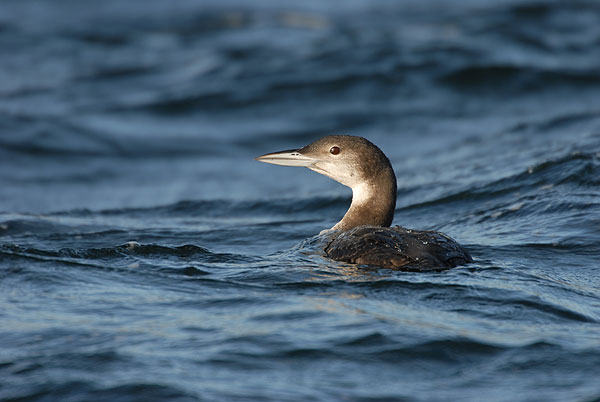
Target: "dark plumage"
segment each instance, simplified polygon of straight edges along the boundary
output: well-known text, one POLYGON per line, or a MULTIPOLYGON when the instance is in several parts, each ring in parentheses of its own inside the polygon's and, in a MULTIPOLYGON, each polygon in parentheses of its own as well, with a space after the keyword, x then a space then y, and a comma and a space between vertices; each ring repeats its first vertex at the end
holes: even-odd
POLYGON ((472 259, 468 252, 452 239, 442 233, 435 231, 415 231, 397 226, 393 227, 359 226, 339 234, 325 247, 324 251, 329 258, 339 261, 413 271, 429 271, 450 268, 472 262, 472 259))

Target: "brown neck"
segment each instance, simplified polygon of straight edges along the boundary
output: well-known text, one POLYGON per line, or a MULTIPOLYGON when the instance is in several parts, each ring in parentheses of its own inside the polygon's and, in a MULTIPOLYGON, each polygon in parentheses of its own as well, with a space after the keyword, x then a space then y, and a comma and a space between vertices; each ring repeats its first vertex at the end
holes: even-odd
POLYGON ((355 227, 365 225, 382 226, 386 227, 390 226, 393 220, 396 201, 396 194, 397 190, 395 174, 390 166, 378 173, 372 180, 353 187, 353 198, 350 207, 341 221, 336 224, 332 229, 337 230, 348 230, 355 227))

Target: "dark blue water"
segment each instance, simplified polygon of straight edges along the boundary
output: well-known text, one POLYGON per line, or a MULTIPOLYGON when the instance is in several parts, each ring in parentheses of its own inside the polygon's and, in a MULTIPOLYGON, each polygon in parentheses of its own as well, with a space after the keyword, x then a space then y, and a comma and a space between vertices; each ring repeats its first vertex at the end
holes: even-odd
POLYGON ((0 400, 15 401, 592 401, 600 399, 600 3, 593 1, 310 1, 297 4, 274 1, 66 1, 2 0, 0 8, 0 400), (252 157, 268 152, 298 147, 333 132, 366 136, 389 155, 399 179, 395 223, 409 228, 442 230, 469 248, 476 263, 444 272, 423 274, 373 269, 329 261, 320 255, 318 232, 337 223, 350 203, 351 190, 308 170, 258 164, 252 157))

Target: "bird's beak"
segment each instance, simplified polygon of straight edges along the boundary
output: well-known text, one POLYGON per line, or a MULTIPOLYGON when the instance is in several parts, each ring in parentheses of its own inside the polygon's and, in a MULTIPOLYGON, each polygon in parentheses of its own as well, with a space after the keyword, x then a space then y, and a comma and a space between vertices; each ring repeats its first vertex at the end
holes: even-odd
POLYGON ((287 166, 310 167, 314 164, 319 161, 319 159, 306 156, 300 153, 299 150, 287 150, 266 154, 255 158, 256 161, 278 165, 287 166))

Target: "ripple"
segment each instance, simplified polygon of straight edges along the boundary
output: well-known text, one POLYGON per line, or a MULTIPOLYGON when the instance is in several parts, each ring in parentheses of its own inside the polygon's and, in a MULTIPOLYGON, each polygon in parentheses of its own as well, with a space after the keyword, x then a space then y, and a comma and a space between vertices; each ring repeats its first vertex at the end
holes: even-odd
POLYGON ((480 91, 484 90, 488 91, 515 92, 519 93, 536 89, 547 89, 553 87, 565 86, 576 87, 596 86, 600 84, 600 74, 595 71, 577 70, 544 70, 532 67, 511 65, 489 65, 485 66, 467 66, 445 74, 441 78, 442 83, 464 90, 480 91))
POLYGON ((136 401, 166 400, 180 402, 198 402, 197 397, 186 393, 174 387, 164 385, 139 382, 111 387, 102 387, 92 382, 80 381, 66 381, 60 382, 50 382, 44 385, 32 387, 36 390, 24 390, 19 392, 15 392, 9 395, 9 399, 23 401, 56 400, 108 400, 119 401, 123 400, 136 401), (130 395, 127 399, 123 399, 123 395, 130 395))

